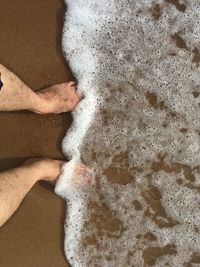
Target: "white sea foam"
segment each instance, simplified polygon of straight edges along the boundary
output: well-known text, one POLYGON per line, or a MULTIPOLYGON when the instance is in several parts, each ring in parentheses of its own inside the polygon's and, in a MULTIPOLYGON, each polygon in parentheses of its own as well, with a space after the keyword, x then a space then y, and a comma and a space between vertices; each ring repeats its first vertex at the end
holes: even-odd
POLYGON ((65 226, 65 255, 72 266, 105 266, 112 267, 147 266, 190 266, 196 262, 196 266, 200 266, 199 258, 200 238, 200 212, 199 208, 200 196, 200 79, 199 71, 200 55, 200 6, 197 0, 186 1, 120 0, 66 0, 67 8, 63 36, 63 50, 73 72, 78 80, 78 93, 85 97, 73 114, 74 121, 63 142, 63 152, 72 159, 64 168, 64 172, 59 179, 54 191, 67 201, 67 214, 65 226), (73 188, 74 168, 81 159, 84 163, 94 166, 96 186, 73 188))

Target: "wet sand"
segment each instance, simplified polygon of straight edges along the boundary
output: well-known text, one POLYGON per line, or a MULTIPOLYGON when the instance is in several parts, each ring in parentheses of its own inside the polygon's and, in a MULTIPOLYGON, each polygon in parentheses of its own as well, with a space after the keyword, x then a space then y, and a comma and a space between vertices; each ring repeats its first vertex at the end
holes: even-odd
MULTIPOLYGON (((65 9, 64 1, 60 0, 37 1, 25 0, 18 1, 14 0, 9 1, 5 0, 1 0, 0 16, 1 20, 0 27, 1 38, 0 47, 0 62, 8 67, 18 75, 32 88, 36 90, 55 83, 69 80, 71 76, 69 69, 62 55, 61 46, 61 41, 63 20, 63 16, 65 9)), ((64 234, 62 229, 65 215, 65 203, 55 195, 51 186, 44 184, 37 184, 30 192, 16 213, 0 230, 0 266, 41 266, 45 267, 54 266, 68 266, 65 259, 63 251, 63 240, 64 234)), ((61 141, 67 130, 71 122, 71 118, 70 114, 41 116, 26 112, 15 112, 11 113, 0 113, 0 170, 4 170, 19 165, 25 158, 35 157, 64 158, 61 149, 61 141)))

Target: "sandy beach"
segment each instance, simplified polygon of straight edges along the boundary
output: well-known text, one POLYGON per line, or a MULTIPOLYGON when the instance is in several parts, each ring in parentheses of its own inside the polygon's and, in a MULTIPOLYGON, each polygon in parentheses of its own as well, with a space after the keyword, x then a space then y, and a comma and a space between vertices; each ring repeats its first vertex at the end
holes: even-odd
MULTIPOLYGON (((22 78, 30 87, 36 90, 52 84, 69 80, 71 76, 69 69, 62 55, 61 44, 63 17, 65 10, 64 1, 59 0, 37 1, 23 0, 19 1, 13 0, 9 1, 3 0, 1 2, 0 15, 1 19, 0 28, 1 35, 0 50, 0 62, 9 68, 22 78)), ((37 184, 27 196, 20 208, 14 215, 0 230, 0 237, 1 241, 0 250, 0 266, 14 266, 41 266, 45 267, 54 266, 68 266, 63 251, 63 225, 65 214, 65 203, 53 193, 53 188, 45 184, 37 184)), ((71 118, 70 114, 41 116, 26 112, 0 113, 0 170, 4 170, 19 165, 25 158, 35 157, 64 158, 61 149, 61 141, 71 123, 71 118)))
POLYGON ((78 94, 84 97, 73 114, 74 125, 67 131, 72 121, 71 114, 41 116, 26 112, 0 113, 0 171, 16 166, 26 158, 43 157, 65 159, 62 151, 73 160, 65 165, 56 185, 54 194, 52 186, 43 183, 35 185, 16 213, 0 230, 0 266, 7 267, 27 266, 34 267, 68 266, 65 255, 71 266, 92 267, 173 266, 178 267, 200 265, 200 223, 199 197, 200 187, 200 115, 199 45, 200 35, 199 24, 200 18, 199 7, 196 0, 186 1, 173 0, 153 1, 124 0, 116 1, 95 1, 89 0, 67 1, 68 9, 67 13, 63 0, 33 1, 29 0, 11 1, 2 0, 0 12, 1 16, 1 25, 0 62, 12 70, 34 90, 56 83, 72 79, 72 75, 62 54, 62 49, 78 81, 78 94), (90 167, 88 176, 85 168, 75 168, 80 161, 90 167), (62 197, 67 203, 67 214, 65 204, 58 196, 62 197), (66 11, 64 25, 62 19, 66 11), (63 46, 61 51, 61 37, 63 46))

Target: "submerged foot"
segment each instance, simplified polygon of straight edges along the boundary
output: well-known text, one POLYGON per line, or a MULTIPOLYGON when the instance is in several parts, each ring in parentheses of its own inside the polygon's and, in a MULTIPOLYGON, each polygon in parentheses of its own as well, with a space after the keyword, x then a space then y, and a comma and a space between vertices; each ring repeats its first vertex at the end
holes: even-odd
POLYGON ((93 168, 87 166, 78 161, 74 160, 72 160, 65 164, 63 168, 63 172, 59 179, 58 183, 56 185, 55 192, 59 195, 64 198, 68 195, 77 190, 81 190, 89 188, 87 187, 91 185, 92 185, 94 181, 94 172, 93 168))
POLYGON ((57 160, 48 159, 42 158, 33 158, 25 161, 22 165, 23 168, 29 170, 30 176, 30 178, 35 178, 37 182, 42 180, 50 183, 54 185, 55 185, 56 182, 59 176, 63 174, 64 169, 66 170, 65 171, 64 175, 68 178, 67 180, 66 189, 69 188, 73 189, 91 184, 91 183, 93 179, 93 169, 79 162, 74 163, 72 161, 67 163, 68 162, 57 160), (67 168, 68 169, 63 168, 64 164, 67 168), (72 162, 73 164, 71 165, 72 162))
POLYGON ((87 185, 91 183, 93 179, 93 170, 92 168, 85 165, 81 163, 76 163, 76 164, 73 169, 73 173, 70 185, 71 186, 74 188, 81 186, 83 186, 87 185))
POLYGON ((79 96, 76 93, 76 82, 72 81, 70 82, 62 83, 53 85, 40 91, 36 92, 39 97, 38 106, 34 111, 37 113, 42 114, 55 113, 59 113, 66 112, 74 110, 74 109, 79 102, 80 100, 79 96))

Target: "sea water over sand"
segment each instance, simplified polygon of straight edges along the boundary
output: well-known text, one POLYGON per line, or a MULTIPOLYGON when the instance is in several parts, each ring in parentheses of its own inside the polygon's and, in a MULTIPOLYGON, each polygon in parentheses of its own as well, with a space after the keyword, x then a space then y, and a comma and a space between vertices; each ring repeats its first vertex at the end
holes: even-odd
POLYGON ((68 0, 63 37, 63 50, 79 83, 78 92, 86 97, 73 114, 74 122, 63 142, 63 152, 73 159, 66 167, 58 182, 55 191, 67 201, 67 215, 65 225, 65 254, 72 266, 107 266, 111 267, 146 266, 200 266, 200 90, 200 6, 199 1, 162 0, 158 1, 144 0, 68 0), (73 177, 73 166, 81 159, 85 164, 93 165, 95 185, 73 189, 70 182, 73 177))

